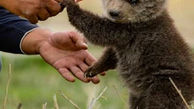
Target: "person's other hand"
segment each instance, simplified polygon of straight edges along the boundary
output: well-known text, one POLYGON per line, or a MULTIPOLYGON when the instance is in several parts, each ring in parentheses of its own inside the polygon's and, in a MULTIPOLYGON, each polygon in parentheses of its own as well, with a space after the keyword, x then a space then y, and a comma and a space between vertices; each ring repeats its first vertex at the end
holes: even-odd
POLYGON ((39 19, 40 20, 45 20, 50 17, 53 16, 57 15, 61 10, 61 7, 59 3, 59 0, 2 0, 0 1, 0 5, 1 5, 8 10, 13 13, 19 16, 22 16, 26 18, 32 23, 37 23, 39 19))
POLYGON ((25 37, 22 43, 22 47, 23 51, 29 54, 33 54, 36 53, 40 54, 43 59, 48 63, 54 67, 65 79, 71 82, 75 82, 75 77, 84 82, 88 82, 91 81, 94 83, 98 83, 99 81, 98 77, 93 77, 95 78, 89 79, 84 77, 84 73, 88 67, 92 65, 96 60, 86 49, 87 49, 84 38, 83 38, 76 33, 74 32, 64 32, 54 33, 54 34, 48 31, 46 31, 42 29, 35 29, 37 30, 33 30, 33 32, 29 33, 27 37, 25 37))
POLYGON ((74 0, 75 2, 79 2, 83 0, 74 0))

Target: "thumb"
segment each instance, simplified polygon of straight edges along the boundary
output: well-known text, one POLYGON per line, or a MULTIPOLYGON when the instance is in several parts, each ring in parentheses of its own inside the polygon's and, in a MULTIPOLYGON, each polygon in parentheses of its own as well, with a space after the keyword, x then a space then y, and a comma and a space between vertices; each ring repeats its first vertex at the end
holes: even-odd
POLYGON ((75 45, 77 46, 75 47, 79 47, 78 48, 86 50, 88 47, 88 46, 84 41, 80 40, 78 40, 75 45))
POLYGON ((87 46, 86 42, 83 37, 78 34, 74 32, 70 33, 70 35, 72 37, 70 37, 72 41, 73 42, 74 42, 76 47, 81 50, 82 49, 87 49, 88 48, 88 44, 87 46))

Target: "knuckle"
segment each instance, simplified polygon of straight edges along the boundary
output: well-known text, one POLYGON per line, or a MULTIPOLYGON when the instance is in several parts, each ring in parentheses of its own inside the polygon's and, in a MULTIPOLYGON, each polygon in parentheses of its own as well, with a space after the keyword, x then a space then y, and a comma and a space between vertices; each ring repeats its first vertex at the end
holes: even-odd
POLYGON ((59 69, 57 70, 61 73, 65 71, 63 69, 59 69))
POLYGON ((57 5, 54 5, 51 7, 50 8, 52 15, 57 15, 60 11, 61 13, 61 7, 57 5))
POLYGON ((58 13, 61 11, 61 7, 58 5, 56 5, 54 9, 55 12, 58 13))
POLYGON ((60 12, 54 11, 53 11, 51 15, 54 16, 58 14, 60 12))
POLYGON ((35 12, 38 12, 36 11, 41 9, 41 6, 36 4, 35 4, 31 10, 35 12))
POLYGON ((39 18, 40 21, 43 21, 49 19, 45 17, 43 18, 39 18))
POLYGON ((79 74, 80 72, 78 69, 74 68, 70 69, 72 70, 74 74, 79 74))
MULTIPOLYGON (((69 73, 66 69, 60 68, 62 69, 58 69, 58 71, 64 74, 65 73, 69 73)), ((63 76, 64 76, 64 75, 63 74, 63 76)), ((65 74, 65 76, 66 76, 66 75, 65 74)))
POLYGON ((50 16, 50 15, 47 11, 45 14, 46 19, 47 18, 51 17, 50 16))
POLYGON ((39 21, 34 19, 33 19, 29 19, 29 21, 33 24, 35 24, 39 21))
POLYGON ((60 70, 61 64, 60 62, 57 62, 52 65, 57 69, 60 70))
POLYGON ((34 15, 34 12, 32 11, 28 11, 28 10, 24 12, 25 16, 29 17, 34 15))
POLYGON ((48 19, 48 16, 44 14, 39 13, 38 15, 38 19, 42 21, 48 19))
POLYGON ((37 11, 32 9, 32 10, 27 11, 26 14, 29 16, 35 16, 39 13, 37 11))
POLYGON ((48 16, 44 16, 39 20, 47 20, 48 18, 48 16))

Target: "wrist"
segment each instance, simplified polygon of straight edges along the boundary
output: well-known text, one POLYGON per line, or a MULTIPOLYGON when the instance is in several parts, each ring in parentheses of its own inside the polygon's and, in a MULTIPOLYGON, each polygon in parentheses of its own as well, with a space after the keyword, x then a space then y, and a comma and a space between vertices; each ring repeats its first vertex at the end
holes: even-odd
POLYGON ((24 53, 29 54, 40 54, 40 50, 41 46, 45 45, 44 44, 49 42, 49 37, 51 36, 52 32, 46 29, 38 28, 35 29, 26 35, 21 43, 21 48, 24 53))

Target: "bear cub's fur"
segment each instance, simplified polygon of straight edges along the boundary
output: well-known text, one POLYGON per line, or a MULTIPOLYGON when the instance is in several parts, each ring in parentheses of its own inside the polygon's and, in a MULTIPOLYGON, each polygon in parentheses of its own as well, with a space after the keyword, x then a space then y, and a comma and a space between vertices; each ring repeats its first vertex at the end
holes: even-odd
POLYGON ((106 15, 105 19, 82 9, 75 3, 71 0, 64 0, 64 5, 66 5, 70 23, 74 26, 85 35, 85 36, 91 43, 105 47, 107 47, 102 57, 92 66, 86 71, 86 77, 92 77, 104 71, 111 69, 117 68, 119 71, 129 89, 130 99, 129 97, 130 109, 187 109, 181 98, 169 80, 170 77, 181 91, 187 102, 189 103, 193 100, 194 92, 194 79, 193 63, 191 57, 190 50, 175 27, 166 9, 166 4, 167 0, 102 0, 106 15))

